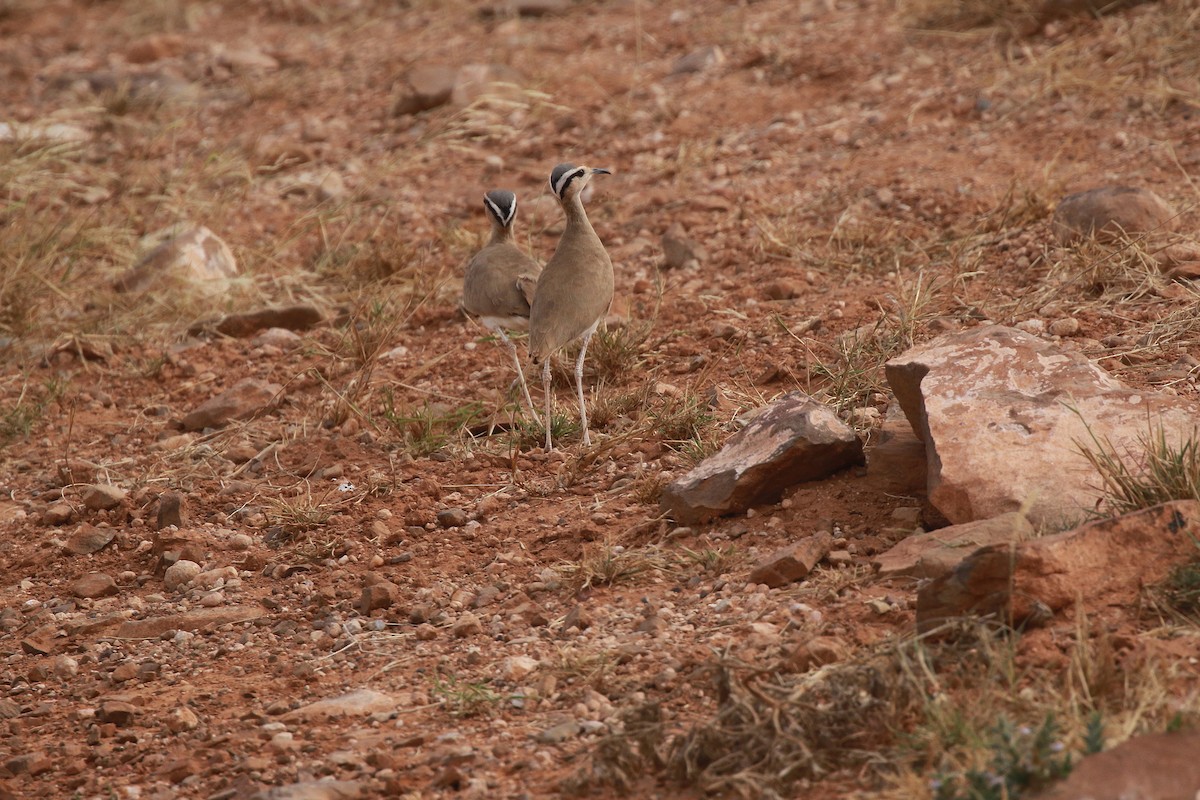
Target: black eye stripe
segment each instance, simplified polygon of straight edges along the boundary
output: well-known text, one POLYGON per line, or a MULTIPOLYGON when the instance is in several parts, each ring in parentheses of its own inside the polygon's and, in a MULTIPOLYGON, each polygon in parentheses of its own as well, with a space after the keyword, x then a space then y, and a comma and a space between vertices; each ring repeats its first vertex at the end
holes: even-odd
POLYGON ((566 191, 572 181, 585 175, 587 171, 582 168, 578 168, 561 176, 558 180, 557 185, 551 186, 558 197, 562 198, 566 191))

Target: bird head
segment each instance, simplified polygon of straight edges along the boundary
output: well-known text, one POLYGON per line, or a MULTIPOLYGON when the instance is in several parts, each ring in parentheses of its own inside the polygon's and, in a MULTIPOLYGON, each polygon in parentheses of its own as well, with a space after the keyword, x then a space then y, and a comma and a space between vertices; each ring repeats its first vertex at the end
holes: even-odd
POLYGON ((563 163, 554 168, 550 177, 550 185, 552 190, 561 202, 565 202, 579 195, 594 174, 611 174, 609 170, 563 163))
POLYGON ((511 226, 515 218, 517 209, 517 200, 514 193, 507 190, 496 189, 487 192, 484 197, 484 205, 489 216, 498 227, 507 228, 511 226))

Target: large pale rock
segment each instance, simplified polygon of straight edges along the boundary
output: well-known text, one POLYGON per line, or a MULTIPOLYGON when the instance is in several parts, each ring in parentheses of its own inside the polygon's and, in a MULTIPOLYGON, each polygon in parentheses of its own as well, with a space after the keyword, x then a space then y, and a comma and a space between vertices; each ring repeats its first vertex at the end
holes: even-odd
POLYGON ((1083 448, 1096 449, 1092 436, 1109 443, 1121 455, 1141 453, 1151 425, 1162 428, 1169 443, 1194 436, 1198 410, 1176 396, 1130 388, 1083 357, 1013 328, 988 326, 946 335, 887 362, 885 375, 914 431, 925 442, 930 503, 952 523, 960 524, 1021 509, 1035 526, 1065 526, 1082 520, 1103 495, 1100 476, 1083 454, 1083 448))
POLYGON ((229 281, 238 275, 238 266, 230 248, 222 239, 206 227, 190 223, 180 223, 144 237, 142 244, 146 252, 116 284, 116 290, 124 292, 141 292, 164 284, 189 285, 199 290, 206 296, 222 293, 227 290, 229 281))
POLYGON ((1127 186, 1106 186, 1067 196, 1058 202, 1052 221, 1053 232, 1060 243, 1070 244, 1092 236, 1103 241, 1111 241, 1124 235, 1137 236, 1152 233, 1170 233, 1177 228, 1176 211, 1153 191, 1127 186))
POLYGON ((742 511, 754 505, 776 501, 785 489, 796 484, 821 478, 846 467, 862 463, 862 445, 854 431, 844 424, 830 408, 802 393, 796 392, 785 396, 763 410, 744 428, 732 436, 720 451, 665 488, 660 503, 680 524, 694 524, 726 514, 742 511))
POLYGON ((1194 800, 1200 793, 1200 732, 1156 733, 1139 736, 1103 752, 1087 756, 1078 763, 1067 778, 1036 796, 1032 800, 1169 800, 1194 800))
POLYGON ((1194 558, 1200 531, 1200 502, 1193 500, 1172 502, 1115 518, 1090 523, 1073 530, 1021 543, 994 544, 978 549, 947 574, 919 589, 916 618, 918 631, 929 631, 947 620, 967 616, 993 617, 1011 626, 1044 624, 1055 614, 1080 602, 1091 609, 1137 604, 1143 586, 1163 581, 1175 566, 1194 558))
POLYGON ((245 378, 226 391, 206 401, 187 414, 181 422, 185 430, 200 430, 208 428, 220 428, 232 421, 251 418, 271 408, 277 400, 282 389, 280 385, 253 378, 245 378))
POLYGON ((915 578, 936 578, 950 572, 965 558, 981 546, 1019 542, 1031 539, 1035 531, 1021 512, 1011 512, 994 518, 945 527, 932 532, 920 533, 908 536, 890 549, 874 558, 872 564, 881 578, 909 576, 915 578))

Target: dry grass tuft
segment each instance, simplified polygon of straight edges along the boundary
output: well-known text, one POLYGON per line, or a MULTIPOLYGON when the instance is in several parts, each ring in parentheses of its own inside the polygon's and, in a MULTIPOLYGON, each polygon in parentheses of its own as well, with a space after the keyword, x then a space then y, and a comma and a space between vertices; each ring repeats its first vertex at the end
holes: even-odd
POLYGON ((895 660, 884 657, 870 657, 820 668, 802 675, 769 672, 727 662, 713 667, 718 706, 715 716, 672 742, 667 760, 667 771, 674 779, 708 793, 749 798, 790 797, 802 781, 816 779, 835 769, 869 763, 878 751, 891 743, 891 732, 916 713, 922 696, 919 685, 906 679, 895 660))
POLYGON ((1174 500, 1200 499, 1200 443, 1195 436, 1171 439, 1161 425, 1139 438, 1137 453, 1121 453, 1106 439, 1102 441, 1089 429, 1091 444, 1076 442, 1076 446, 1096 470, 1100 478, 1104 496, 1096 514, 1102 517, 1118 516, 1174 500))

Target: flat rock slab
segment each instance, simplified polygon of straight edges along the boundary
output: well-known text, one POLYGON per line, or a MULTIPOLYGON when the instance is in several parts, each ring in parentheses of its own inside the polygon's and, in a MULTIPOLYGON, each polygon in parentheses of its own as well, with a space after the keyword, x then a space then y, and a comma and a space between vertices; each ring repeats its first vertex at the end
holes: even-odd
POLYGON ((333 717, 352 716, 361 717, 376 713, 393 712, 399 704, 395 697, 370 689, 360 689, 337 697, 323 699, 298 708, 282 716, 283 720, 309 720, 333 717))
POLYGON ((1046 791, 1035 796, 1033 800, 1183 800, 1195 800, 1200 791, 1200 732, 1157 733, 1138 736, 1103 752, 1087 756, 1076 765, 1069 776, 1046 791))
POLYGON ((1153 191, 1129 186, 1106 186, 1070 195, 1060 200, 1053 215, 1052 226, 1055 235, 1060 243, 1071 244, 1089 237, 1110 241, 1118 239, 1123 235, 1136 236, 1154 233, 1171 233, 1178 227, 1176 211, 1153 191))
POLYGON ((1143 586, 1162 582, 1176 566, 1196 557, 1196 542, 1200 537, 1200 502, 1193 500, 1172 502, 1115 518, 1090 523, 1073 530, 1017 544, 995 544, 978 549, 947 574, 922 587, 918 593, 916 617, 918 632, 928 632, 947 620, 969 616, 994 617, 1011 626, 1044 624, 1057 613, 1080 602, 1091 609, 1136 604, 1143 586))
POLYGON ((1123 454, 1143 452, 1152 426, 1160 426, 1171 444, 1195 435, 1200 410, 1176 396, 1131 388, 1080 355, 1016 329, 1000 326, 986 326, 939 337, 886 363, 886 376, 913 430, 925 444, 929 501, 952 525, 1022 510, 1035 526, 1066 527, 1086 518, 1103 495, 1100 476, 1083 454, 1083 448, 1097 449, 1092 436, 1123 454))
POLYGON ((871 563, 881 578, 906 576, 916 578, 937 578, 950 572, 965 558, 981 546, 1021 542, 1032 538, 1035 530, 1021 512, 1011 512, 991 519, 950 526, 929 532, 910 535, 887 551, 875 557, 871 563))
POLYGON ((229 389, 199 405, 183 418, 182 423, 185 430, 198 430, 223 427, 233 421, 251 418, 271 408, 283 390, 280 385, 253 378, 245 378, 229 389))
POLYGON ((785 489, 800 483, 825 477, 846 467, 863 463, 862 443, 853 430, 839 419, 832 409, 802 393, 796 392, 784 396, 755 416, 746 427, 734 434, 720 451, 666 487, 660 501, 661 508, 681 524, 695 524, 726 514, 741 512, 752 506, 777 501, 785 489))
POLYGON ((119 639, 149 639, 158 638, 168 631, 191 631, 257 619, 267 615, 264 609, 252 606, 228 606, 224 607, 195 609, 180 614, 128 621, 121 625, 113 636, 119 639))

